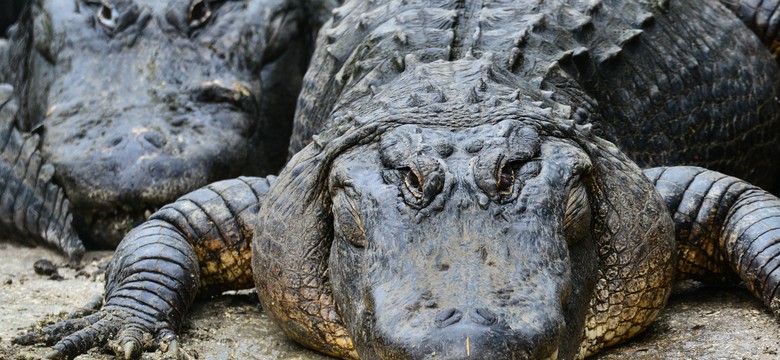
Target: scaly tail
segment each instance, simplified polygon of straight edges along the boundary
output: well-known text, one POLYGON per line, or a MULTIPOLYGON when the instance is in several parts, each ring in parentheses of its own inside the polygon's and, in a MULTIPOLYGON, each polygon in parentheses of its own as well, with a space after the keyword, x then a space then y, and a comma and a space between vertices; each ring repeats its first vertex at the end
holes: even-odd
POLYGON ((143 350, 161 349, 168 357, 187 358, 180 350, 176 336, 187 309, 197 295, 253 287, 250 244, 254 230, 255 216, 273 179, 242 177, 214 183, 185 195, 152 215, 149 220, 131 231, 120 244, 109 267, 103 307, 97 312, 66 320, 14 339, 15 343, 26 345, 41 342, 54 345, 54 350, 46 357, 51 359, 72 358, 92 348, 107 344, 118 355, 126 359, 137 358, 143 350))
POLYGON ((51 181, 54 171, 53 166, 43 162, 38 149, 40 140, 38 135, 22 134, 15 126, 15 118, 18 108, 11 85, 0 85, 0 238, 11 238, 26 243, 42 244, 53 247, 67 254, 73 263, 77 263, 85 252, 84 246, 72 226, 72 216, 69 210, 69 202, 66 198, 62 189, 51 181))
POLYGON ((645 170, 645 175, 653 182, 672 213, 676 228, 678 244, 678 274, 682 277, 702 278, 735 271, 753 293, 763 301, 776 315, 780 317, 780 199, 769 193, 742 180, 703 168, 682 167, 654 168, 645 170))
POLYGON ((776 59, 780 60, 780 37, 777 36, 780 32, 780 0, 719 0, 730 9, 752 30, 757 34, 764 44, 768 46, 776 59))

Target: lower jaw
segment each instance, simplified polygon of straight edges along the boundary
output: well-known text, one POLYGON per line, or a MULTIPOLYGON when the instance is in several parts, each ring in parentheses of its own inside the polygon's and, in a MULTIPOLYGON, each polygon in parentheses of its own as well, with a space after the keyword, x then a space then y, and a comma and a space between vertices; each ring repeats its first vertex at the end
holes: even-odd
POLYGON ((106 249, 111 250, 115 249, 128 232, 145 221, 156 209, 151 208, 145 210, 121 211, 102 209, 97 210, 93 209, 82 211, 78 209, 74 209, 74 217, 73 224, 87 249, 106 249))

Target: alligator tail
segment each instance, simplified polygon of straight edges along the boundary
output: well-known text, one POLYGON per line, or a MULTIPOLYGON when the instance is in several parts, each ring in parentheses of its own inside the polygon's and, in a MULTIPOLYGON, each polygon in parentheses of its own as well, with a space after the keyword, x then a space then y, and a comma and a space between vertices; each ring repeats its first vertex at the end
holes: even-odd
POLYGON ((768 46, 776 59, 780 60, 780 28, 780 0, 721 0, 721 2, 734 12, 747 26, 757 34, 764 44, 768 46))
POLYGON ((776 316, 780 316, 780 199, 773 195, 742 180, 702 168, 682 167, 654 168, 645 170, 645 174, 655 185, 672 214, 676 227, 678 246, 678 277, 706 278, 713 276, 721 277, 734 272, 746 283, 748 288, 772 310, 776 316))
POLYGON ((95 313, 61 322, 13 339, 18 344, 56 343, 49 358, 72 358, 92 348, 106 344, 118 355, 127 358, 137 358, 143 349, 158 348, 177 359, 183 357, 176 336, 187 309, 197 295, 218 293, 227 290, 253 287, 250 244, 254 230, 255 216, 273 178, 268 179, 242 177, 214 183, 185 195, 152 215, 149 220, 131 231, 119 245, 108 269, 103 307, 95 313))
POLYGON ((18 108, 13 96, 13 89, 6 85, 0 85, 0 139, 0 238, 9 238, 30 244, 40 244, 52 247, 68 255, 72 263, 77 263, 86 251, 72 225, 72 215, 69 210, 69 203, 62 189, 51 181, 55 170, 52 165, 44 163, 38 150, 40 139, 38 135, 21 133, 15 126, 15 118, 18 108))

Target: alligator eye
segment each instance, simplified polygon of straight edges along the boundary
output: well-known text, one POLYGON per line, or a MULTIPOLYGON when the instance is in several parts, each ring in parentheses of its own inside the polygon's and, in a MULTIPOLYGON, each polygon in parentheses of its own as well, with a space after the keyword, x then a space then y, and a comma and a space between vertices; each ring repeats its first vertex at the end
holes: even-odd
POLYGON ((207 1, 203 0, 193 0, 190 5, 189 10, 188 20, 191 28, 196 28, 202 26, 211 17, 212 13, 207 1))
POLYGON ((496 180, 496 189, 498 193, 503 196, 508 195, 512 193, 515 179, 515 172, 513 168, 509 162, 503 166, 498 175, 496 180))
POLYGON ((102 4, 100 9, 97 13, 97 18, 99 23, 103 26, 109 30, 114 30, 117 24, 116 19, 116 9, 111 6, 105 5, 107 4, 102 4))
POLYGON ((412 194, 415 197, 419 199, 423 198, 424 194, 422 182, 419 176, 412 170, 408 168, 401 169, 404 174, 404 182, 407 188, 412 194))

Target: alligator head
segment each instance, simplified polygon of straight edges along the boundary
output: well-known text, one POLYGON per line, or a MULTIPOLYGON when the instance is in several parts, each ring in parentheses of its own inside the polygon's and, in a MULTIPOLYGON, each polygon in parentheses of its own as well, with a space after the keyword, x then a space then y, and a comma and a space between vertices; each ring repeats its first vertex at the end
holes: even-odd
POLYGON ((642 329, 660 311, 671 286, 672 224, 663 204, 637 167, 613 146, 570 120, 568 105, 557 104, 500 69, 485 71, 490 59, 427 63, 405 73, 372 95, 370 102, 336 106, 332 128, 296 156, 280 175, 264 206, 253 246, 255 277, 264 306, 290 336, 305 344, 340 356, 373 359, 514 359, 571 358, 594 351, 594 345, 615 342, 642 329), (621 299, 632 298, 629 306, 621 299))
POLYGON ((512 358, 557 358, 561 340, 579 335, 567 322, 583 323, 582 317, 565 315, 584 314, 585 302, 595 283, 597 263, 590 231, 591 215, 583 176, 587 176, 592 164, 584 151, 568 141, 538 134, 535 127, 517 120, 505 120, 498 123, 459 130, 401 126, 384 134, 370 161, 366 162, 366 151, 348 152, 334 162, 331 181, 335 233, 330 263, 334 295, 360 353, 365 358, 512 358), (356 277, 350 270, 356 267, 364 268, 356 277))
MULTIPOLYGON (((26 123, 21 127, 42 134, 42 156, 56 168, 55 178, 70 198, 80 236, 104 246, 115 246, 127 230, 142 221, 149 212, 206 183, 247 173, 269 172, 261 158, 273 156, 283 160, 285 153, 266 154, 257 141, 277 123, 289 123, 308 51, 288 50, 308 38, 302 33, 303 15, 279 2, 275 6, 253 1, 166 0, 124 0, 34 1, 18 30, 13 64, 24 64, 18 70, 17 89, 21 89, 26 123), (269 110, 268 98, 286 97, 288 111, 269 110), (289 84, 280 86, 264 75, 281 72, 289 84), (266 71, 277 64, 285 69, 266 71)), ((280 125, 274 138, 285 138, 290 125, 280 125)))

